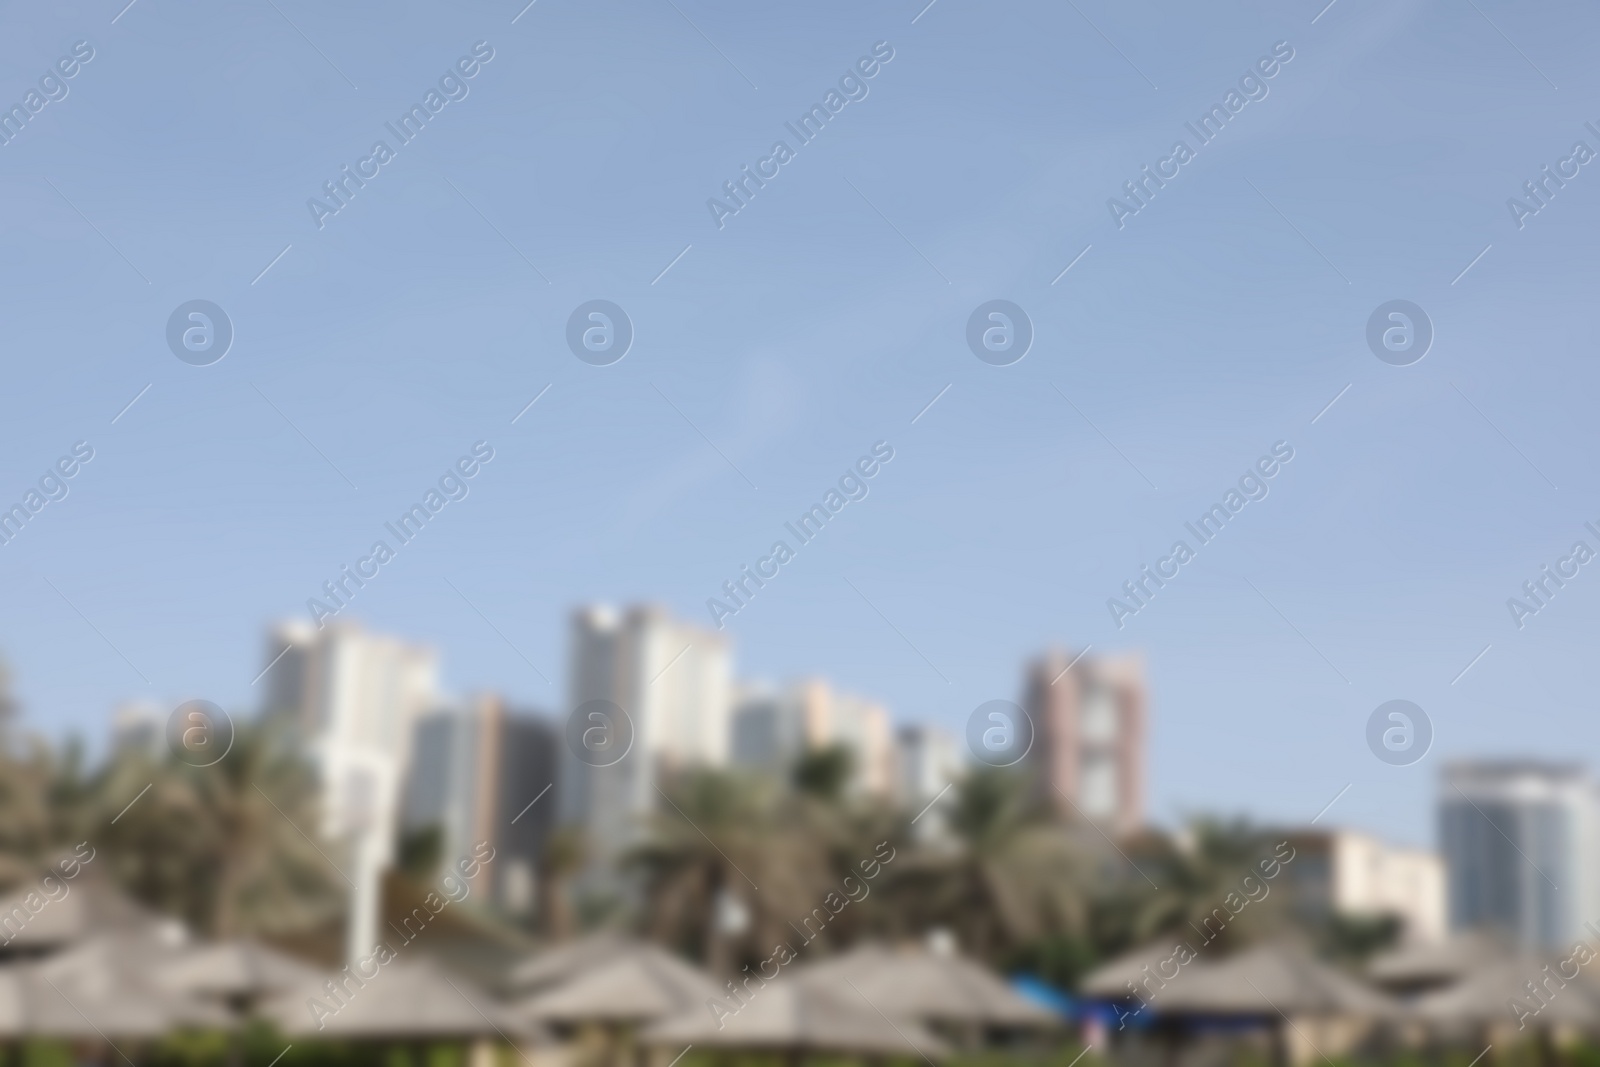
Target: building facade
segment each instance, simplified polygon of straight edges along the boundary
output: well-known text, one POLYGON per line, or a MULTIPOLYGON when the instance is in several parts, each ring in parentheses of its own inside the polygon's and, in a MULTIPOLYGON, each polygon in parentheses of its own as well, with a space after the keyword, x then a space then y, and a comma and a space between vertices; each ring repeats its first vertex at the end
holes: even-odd
POLYGON ((715 631, 681 622, 655 606, 634 606, 621 613, 595 605, 574 612, 570 627, 568 697, 561 724, 587 701, 606 700, 622 709, 631 725, 632 742, 625 756, 605 767, 579 758, 567 743, 562 745, 559 785, 561 823, 582 825, 586 832, 594 865, 609 866, 642 834, 644 820, 659 807, 662 783, 674 773, 693 767, 727 765, 730 734, 731 670, 727 641, 715 631))
POLYGON ((896 772, 896 797, 901 806, 913 815, 912 833, 922 840, 937 837, 947 825, 944 812, 951 799, 947 793, 938 805, 934 804, 949 787, 959 781, 964 772, 962 750, 953 736, 937 727, 921 724, 902 726, 897 733, 896 772))
POLYGON ((1294 849, 1294 858, 1284 865, 1284 884, 1293 896, 1293 906, 1304 916, 1315 919, 1331 914, 1357 918, 1394 917, 1400 921, 1402 940, 1414 943, 1440 942, 1448 931, 1444 863, 1437 853, 1417 848, 1394 845, 1367 834, 1348 830, 1292 830, 1284 835, 1294 849))
POLYGON ((1052 650, 1031 663, 1025 672, 1023 706, 1033 723, 1034 741, 1024 761, 1033 779, 1036 796, 1065 820, 1084 819, 1113 834, 1130 834, 1144 823, 1145 749, 1147 699, 1142 660, 1134 657, 1115 659, 1074 658, 1064 650, 1052 650))
POLYGON ((1452 930, 1494 929, 1529 948, 1564 948, 1583 936, 1582 922, 1600 917, 1600 848, 1600 811, 1595 784, 1580 766, 1529 761, 1459 762, 1444 768, 1439 799, 1439 837, 1448 875, 1449 923, 1452 930))
POLYGON ((415 722, 437 703, 438 659, 434 650, 367 632, 354 622, 337 621, 320 628, 296 621, 277 626, 270 631, 264 676, 266 715, 287 721, 317 768, 324 802, 321 835, 344 853, 343 871, 355 886, 345 949, 352 960, 368 955, 378 936, 382 872, 393 864, 405 770, 409 766, 415 722))
POLYGON ((472 882, 472 891, 511 916, 528 916, 534 908, 540 860, 557 815, 554 787, 559 739, 554 725, 543 715, 509 710, 497 695, 483 694, 426 715, 417 722, 402 816, 402 830, 408 833, 438 832, 439 860, 447 866, 473 854, 481 843, 494 848, 494 861, 483 865, 472 882))
POLYGON ((730 761, 736 766, 786 775, 803 753, 843 745, 852 755, 850 793, 887 797, 894 791, 897 773, 895 743, 889 712, 879 702, 836 690, 823 679, 807 679, 776 688, 759 684, 744 687, 737 701, 731 718, 730 761))

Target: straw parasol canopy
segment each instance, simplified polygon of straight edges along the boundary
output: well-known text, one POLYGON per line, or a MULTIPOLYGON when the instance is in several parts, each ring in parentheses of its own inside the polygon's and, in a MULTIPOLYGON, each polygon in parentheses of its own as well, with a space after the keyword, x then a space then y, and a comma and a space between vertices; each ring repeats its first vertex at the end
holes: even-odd
POLYGON ((854 988, 875 1008, 897 1018, 915 1019, 928 1023, 955 1024, 1019 1028, 1055 1026, 1060 1021, 1051 1012, 1020 995, 983 966, 955 952, 931 951, 919 948, 897 949, 869 943, 836 957, 802 967, 796 978, 820 988, 854 988))
POLYGON ((0 967, 0 1038, 44 1037, 76 1039, 97 1037, 102 1033, 114 1039, 121 1037, 138 1038, 162 1036, 172 1028, 172 1021, 159 1003, 142 996, 97 994, 71 985, 51 984, 34 965, 15 964, 0 967))
POLYGON ((1119 956, 1094 969, 1085 976, 1078 989, 1086 997, 1105 999, 1122 999, 1131 996, 1128 985, 1131 981, 1136 986, 1146 977, 1146 968, 1150 973, 1159 974, 1158 967, 1173 957, 1177 945, 1170 942, 1155 942, 1119 956))
MULTIPOLYGON (((64 882, 67 892, 60 899, 48 900, 37 885, 26 884, 0 899, 0 919, 5 937, 0 953, 8 956, 36 954, 83 941, 93 935, 180 930, 182 925, 153 913, 114 886, 103 872, 94 868, 84 868, 75 879, 64 882)), ((182 935, 167 933, 174 938, 182 935)))
MULTIPOLYGON (((908 1019, 895 1022, 849 991, 832 991, 811 983, 780 978, 750 993, 748 1002, 734 1014, 714 1012, 703 1004, 646 1030, 641 1038, 648 1044, 666 1046, 691 1045, 755 1050, 882 1055, 918 1054, 926 1058, 946 1056, 948 1048, 918 1023, 908 1019)), ((728 1011, 738 1006, 737 1001, 722 1001, 728 1011)))
POLYGON ((1600 1026, 1600 991, 1591 975, 1581 972, 1567 980, 1560 974, 1561 957, 1522 954, 1487 966, 1454 986, 1419 998, 1412 1008, 1415 1017, 1435 1025, 1468 1024, 1525 1024, 1546 1027, 1565 1025, 1589 1028, 1600 1026), (1530 981, 1539 992, 1538 997, 1527 987, 1530 981))
POLYGON ((723 995, 710 976, 652 944, 634 941, 606 946, 607 961, 591 965, 579 975, 520 1001, 515 1010, 537 1021, 568 1025, 590 1022, 617 1024, 649 1022, 678 1015, 692 1008, 702 1010, 707 999, 723 995))
POLYGON ((530 956, 513 967, 507 976, 507 986, 518 992, 534 992, 550 988, 578 977, 636 950, 642 944, 638 940, 614 931, 599 931, 566 943, 551 947, 530 956))
POLYGON ((189 997, 156 987, 145 978, 142 969, 161 951, 146 938, 103 936, 43 961, 14 963, 0 966, 0 1037, 114 1038, 158 1037, 186 1027, 224 1029, 233 1021, 226 1012, 189 997))
POLYGON ((324 978, 319 970, 249 939, 233 939, 185 948, 153 968, 153 977, 160 987, 187 995, 227 1001, 242 1005, 311 984, 319 984, 324 978))
POLYGON ((1422 942, 1398 947, 1374 958, 1367 970, 1368 977, 1380 986, 1399 992, 1421 991, 1450 985, 1470 975, 1477 973, 1512 954, 1513 950, 1506 938, 1490 931, 1478 930, 1459 933, 1441 942, 1422 942))
POLYGON ((422 956, 412 959, 397 959, 381 966, 375 976, 360 979, 361 985, 341 974, 324 976, 271 999, 261 1012, 287 1036, 317 1036, 361 1040, 413 1040, 461 1038, 543 1039, 542 1030, 507 1011, 479 988, 463 980, 449 976, 434 961, 422 956), (329 979, 345 985, 336 995, 325 988, 329 979))
POLYGON ((1151 1006, 1157 1013, 1256 1016, 1349 1016, 1370 1019, 1398 1018, 1399 1008, 1391 1000, 1314 957, 1307 949, 1295 943, 1265 943, 1215 963, 1191 962, 1152 995, 1151 1006))

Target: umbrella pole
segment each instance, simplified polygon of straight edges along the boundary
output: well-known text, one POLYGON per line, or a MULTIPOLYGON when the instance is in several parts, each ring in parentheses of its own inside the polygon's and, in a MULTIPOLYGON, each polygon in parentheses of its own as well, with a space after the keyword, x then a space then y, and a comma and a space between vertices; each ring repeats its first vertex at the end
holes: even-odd
POLYGON ((1182 1037, 1182 1023, 1173 1018, 1162 1029, 1162 1043, 1164 1047, 1164 1057, 1165 1067, 1179 1067, 1179 1049, 1182 1037))

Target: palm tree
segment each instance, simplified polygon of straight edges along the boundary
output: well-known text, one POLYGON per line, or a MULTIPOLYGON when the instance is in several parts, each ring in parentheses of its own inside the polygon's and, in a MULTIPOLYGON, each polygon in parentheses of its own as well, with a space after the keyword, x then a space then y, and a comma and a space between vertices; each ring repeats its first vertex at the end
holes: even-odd
POLYGON ((792 773, 793 785, 803 794, 834 805, 841 804, 855 764, 854 752, 842 743, 804 752, 796 761, 792 773))
POLYGON ((49 803, 50 785, 54 772, 49 752, 42 744, 34 744, 26 755, 17 755, 9 745, 0 746, 0 887, 8 887, 33 875, 38 868, 49 862, 51 846, 58 844, 49 803))
MULTIPOLYGON (((1156 880, 1162 889, 1144 896, 1135 921, 1136 933, 1141 940, 1160 933, 1207 936, 1205 932, 1218 926, 1214 920, 1209 928, 1204 924, 1231 895, 1242 896, 1246 876, 1264 884, 1260 863, 1273 857, 1275 839, 1243 818, 1227 820, 1205 817, 1194 819, 1176 841, 1167 841, 1156 858, 1156 880)), ((1219 936, 1219 945, 1232 949, 1280 928, 1287 922, 1287 892, 1273 892, 1274 886, 1268 885, 1265 898, 1243 909, 1237 922, 1230 920, 1219 936)))
POLYGON ((571 901, 572 881, 585 866, 588 854, 587 843, 581 830, 576 825, 557 829, 545 842, 540 860, 539 912, 542 932, 554 941, 566 940, 576 932, 576 919, 571 901))
POLYGON ((765 783, 729 772, 696 771, 686 774, 661 794, 665 805, 651 824, 650 837, 627 857, 627 865, 642 875, 646 892, 646 922, 653 937, 685 948, 693 944, 712 973, 732 973, 736 957, 766 957, 777 942, 795 940, 787 925, 824 899, 828 869, 826 850, 796 822, 778 818, 778 797, 765 783))
POLYGON ((0 887, 8 887, 33 876, 80 836, 86 791, 82 768, 82 746, 70 741, 64 759, 58 759, 48 745, 34 737, 23 744, 14 733, 18 704, 11 692, 11 675, 4 661, 0 659, 0 887))
MULTIPOLYGON (((790 775, 794 790, 780 797, 773 816, 802 854, 820 858, 820 862, 807 860, 804 876, 793 888, 794 903, 802 907, 772 933, 782 939, 799 924, 801 936, 826 948, 839 948, 865 936, 886 934, 892 925, 880 888, 889 882, 866 878, 866 871, 878 872, 881 865, 877 858, 886 845, 896 856, 905 856, 906 825, 900 813, 882 797, 850 790, 855 754, 844 744, 809 750, 797 759, 790 775), (819 936, 817 923, 805 924, 807 915, 820 920, 815 909, 823 906, 831 916, 819 936), (839 905, 840 898, 849 898, 849 905, 839 905)), ((760 941, 770 951, 774 942, 760 941)))
POLYGON ((309 836, 317 832, 317 791, 311 767, 269 725, 241 720, 230 751, 214 765, 196 768, 170 758, 159 764, 137 752, 119 753, 102 776, 98 791, 103 804, 96 840, 105 842, 108 866, 138 897, 216 937, 286 932, 324 922, 342 907, 341 875, 309 836))
POLYGON ((957 839, 954 848, 927 847, 894 864, 891 882, 901 934, 919 934, 939 925, 952 930, 965 950, 996 963, 1049 934, 1083 934, 1088 914, 1088 885, 1083 863, 1071 839, 1030 796, 1026 778, 1007 770, 984 768, 973 771, 958 785, 948 822, 957 839))

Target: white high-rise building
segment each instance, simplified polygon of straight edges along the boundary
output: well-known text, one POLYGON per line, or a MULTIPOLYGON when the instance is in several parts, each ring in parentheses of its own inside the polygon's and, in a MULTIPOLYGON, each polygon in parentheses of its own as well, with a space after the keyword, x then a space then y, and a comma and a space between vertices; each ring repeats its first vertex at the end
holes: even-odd
POLYGON ((726 638, 712 630, 678 621, 656 606, 634 606, 620 614, 603 605, 580 609, 572 616, 568 699, 561 725, 585 702, 604 699, 623 709, 632 727, 632 744, 626 755, 607 767, 580 759, 564 745, 559 783, 562 822, 582 824, 589 839, 592 860, 601 867, 609 865, 642 835, 644 819, 658 808, 663 777, 694 766, 723 766, 728 759, 731 670, 726 638))
POLYGON ((1439 798, 1440 842, 1447 870, 1451 930, 1493 927, 1529 948, 1560 949, 1587 935, 1582 924, 1600 914, 1600 808, 1595 784, 1580 766, 1532 761, 1487 761, 1450 764, 1444 768, 1439 798))
POLYGON ((758 682, 742 684, 739 688, 730 722, 730 762, 736 766, 780 774, 786 772, 800 755, 815 744, 813 726, 808 721, 805 691, 801 686, 790 686, 779 689, 758 682))
POLYGON ((950 803, 949 794, 945 795, 938 806, 924 812, 947 788, 960 779, 964 772, 961 747, 950 734, 934 726, 919 724, 901 727, 897 739, 897 793, 899 801, 918 820, 914 832, 925 837, 936 836, 945 823, 941 809, 950 803))
POLYGON ((366 632, 353 622, 335 622, 320 628, 295 621, 275 627, 269 635, 266 713, 290 718, 317 768, 323 794, 321 835, 344 846, 344 872, 356 886, 347 929, 347 954, 352 960, 369 954, 378 937, 381 874, 392 863, 399 822, 401 792, 416 720, 437 703, 437 654, 431 649, 366 632))

